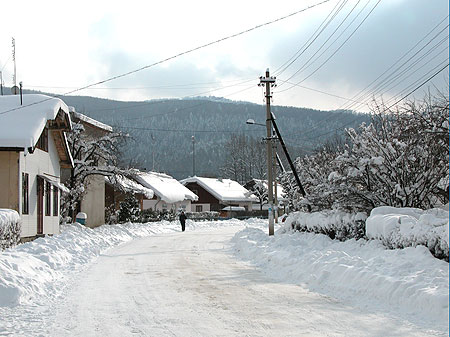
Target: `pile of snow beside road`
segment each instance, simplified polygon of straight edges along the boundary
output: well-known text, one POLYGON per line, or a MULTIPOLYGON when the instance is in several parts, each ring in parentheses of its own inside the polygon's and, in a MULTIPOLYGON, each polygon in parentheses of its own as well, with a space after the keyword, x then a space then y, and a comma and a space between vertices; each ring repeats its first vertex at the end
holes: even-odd
MULTIPOLYGON (((54 298, 59 294, 75 272, 81 270, 102 253, 112 247, 136 238, 165 233, 180 231, 180 225, 176 222, 163 221, 146 224, 137 224, 105 225, 92 229, 76 223, 64 226, 61 234, 50 237, 40 238, 7 250, 0 252, 0 307, 11 307, 21 304, 30 304, 35 302, 37 295, 46 298, 54 298)), ((235 225, 243 225, 240 220, 232 220, 225 222, 193 222, 188 220, 186 226, 187 231, 197 228, 213 228, 218 226, 235 225)))
POLYGON ((449 214, 448 210, 439 209, 423 210, 415 208, 397 208, 385 206, 373 209, 369 217, 366 222, 366 234, 369 239, 377 239, 383 242, 384 245, 390 248, 401 248, 422 245, 428 247, 433 254, 439 257, 448 259, 449 255, 449 214))
POLYGON ((241 258, 257 266, 264 272, 277 281, 301 284, 312 291, 318 292, 370 310, 394 313, 412 321, 417 321, 432 328, 448 331, 449 299, 449 266, 447 262, 434 258, 426 247, 420 246, 397 250, 387 250, 380 241, 352 240, 343 242, 318 234, 280 230, 270 237, 260 229, 248 228, 236 234, 232 241, 235 254, 241 258))

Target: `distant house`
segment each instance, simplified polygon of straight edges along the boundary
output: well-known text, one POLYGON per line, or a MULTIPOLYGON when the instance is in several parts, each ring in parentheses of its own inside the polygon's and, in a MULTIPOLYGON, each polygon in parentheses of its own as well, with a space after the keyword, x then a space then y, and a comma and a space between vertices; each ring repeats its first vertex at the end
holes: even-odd
POLYGON ((199 200, 192 202, 192 211, 196 212, 209 211, 220 211, 228 206, 242 207, 248 211, 252 211, 252 204, 258 201, 256 197, 249 193, 250 192, 237 182, 229 179, 223 179, 199 177, 195 176, 181 180, 180 182, 197 195, 199 200))
MULTIPOLYGON (((253 204, 253 210, 268 210, 268 198, 267 196, 268 184, 267 180, 253 179, 245 183, 244 187, 250 191, 254 191, 253 193, 259 201, 253 204)), ((277 183, 276 188, 277 201, 280 206, 284 205, 286 200, 283 189, 282 185, 277 183)), ((275 189, 273 192, 275 196, 275 189)))
MULTIPOLYGON (((105 224, 105 177, 102 175, 91 175, 86 179, 85 184, 86 189, 78 209, 76 213, 80 211, 87 214, 86 226, 90 227, 96 227, 105 224)), ((71 118, 74 123, 81 123, 84 128, 83 136, 85 141, 91 141, 100 138, 109 133, 113 132, 112 127, 87 116, 77 112, 71 107, 70 112, 71 118)), ((64 170, 62 176, 64 182, 69 181, 71 174, 70 170, 64 170)), ((82 158, 74 158, 78 160, 82 158)))
POLYGON ((154 172, 141 172, 137 171, 133 176, 134 179, 143 186, 150 189, 154 192, 153 198, 143 198, 143 209, 151 209, 157 211, 168 211, 172 210, 175 211, 181 209, 190 212, 191 210, 191 203, 196 201, 198 199, 197 195, 187 188, 182 184, 172 177, 166 174, 154 172))
POLYGON ((22 221, 22 241, 42 235, 59 233, 60 197, 62 191, 68 191, 60 182, 61 168, 73 168, 73 160, 67 143, 66 132, 71 130, 72 126, 67 105, 60 99, 42 95, 22 95, 22 105, 20 96, 0 96, 0 184, 2 188, 0 192, 0 208, 7 208, 15 210, 19 213, 22 221))

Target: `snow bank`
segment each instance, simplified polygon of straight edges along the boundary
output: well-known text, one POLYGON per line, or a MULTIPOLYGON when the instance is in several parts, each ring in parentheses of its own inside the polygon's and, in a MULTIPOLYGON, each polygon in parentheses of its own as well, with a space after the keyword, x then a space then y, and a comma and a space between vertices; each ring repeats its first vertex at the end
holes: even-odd
POLYGON ((287 231, 294 229, 299 231, 310 232, 327 235, 334 239, 344 240, 353 238, 357 239, 365 237, 365 220, 368 216, 364 213, 350 213, 334 210, 324 211, 311 213, 297 212, 291 213, 287 218, 285 222, 284 230, 287 231))
POLYGON ((0 250, 13 246, 19 243, 20 239, 21 229, 21 220, 19 215, 17 211, 9 209, 0 209, 0 250))
POLYGON ((449 298, 449 264, 433 257, 425 247, 421 246, 397 250, 387 250, 379 241, 349 240, 343 242, 331 239, 327 236, 300 232, 288 232, 283 235, 281 230, 271 237, 259 229, 248 228, 237 233, 232 241, 234 252, 237 256, 254 264, 271 277, 278 281, 304 285, 308 289, 339 299, 362 308, 377 311, 392 312, 412 321, 419 321, 426 326, 448 332, 449 298))
MULTIPOLYGON (((143 237, 161 233, 180 231, 179 223, 163 221, 146 224, 134 224, 130 223, 117 225, 104 225, 93 229, 77 224, 73 224, 62 226, 62 233, 51 237, 40 238, 35 240, 4 251, 0 253, 0 307, 11 307, 22 304, 32 304, 37 296, 52 298, 56 297, 63 290, 64 286, 75 272, 81 270, 97 257, 108 249, 112 247, 139 237, 143 237)), ((243 225, 242 221, 234 220, 215 222, 210 221, 198 222, 187 221, 187 230, 193 230, 197 228, 211 228, 222 226, 243 225)))
POLYGON ((424 210, 413 208, 397 208, 385 206, 373 209, 366 222, 366 234, 369 239, 377 239, 382 241, 384 245, 390 248, 395 248, 414 247, 420 245, 426 246, 436 257, 443 258, 448 261, 449 255, 449 212, 446 210, 438 209, 424 210))

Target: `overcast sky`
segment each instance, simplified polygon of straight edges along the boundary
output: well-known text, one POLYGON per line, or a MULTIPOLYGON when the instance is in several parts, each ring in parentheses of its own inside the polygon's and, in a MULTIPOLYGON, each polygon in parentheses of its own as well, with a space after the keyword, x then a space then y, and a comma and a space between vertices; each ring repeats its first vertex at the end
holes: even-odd
MULTIPOLYGON (((263 91, 257 85, 267 67, 276 75, 278 87, 274 89, 273 104, 297 106, 329 110, 345 107, 364 110, 364 105, 347 105, 350 99, 365 102, 374 92, 382 95, 383 99, 392 102, 422 83, 448 64, 448 0, 438 0, 335 0, 307 9, 323 0, 285 1, 236 1, 174 1, 24 1, 3 1, 0 7, 0 68, 5 86, 11 86, 13 70, 11 39, 15 37, 16 47, 17 83, 22 80, 24 88, 63 93, 147 66, 178 54, 304 9, 306 10, 293 16, 181 56, 125 77, 77 92, 77 94, 124 100, 142 100, 173 97, 212 96, 263 103, 263 91), (387 70, 384 76, 391 76, 376 88, 372 86, 365 97, 354 96, 387 70), (299 51, 301 55, 280 74, 278 69, 299 51), (324 27, 328 18, 335 17, 309 46, 308 40, 324 27), (408 55, 404 54, 422 40, 408 55), (406 56, 389 70, 402 56, 406 56), (399 68, 410 57, 410 62, 399 68)), ((448 90, 448 67, 415 93, 420 98, 428 87, 448 90)))

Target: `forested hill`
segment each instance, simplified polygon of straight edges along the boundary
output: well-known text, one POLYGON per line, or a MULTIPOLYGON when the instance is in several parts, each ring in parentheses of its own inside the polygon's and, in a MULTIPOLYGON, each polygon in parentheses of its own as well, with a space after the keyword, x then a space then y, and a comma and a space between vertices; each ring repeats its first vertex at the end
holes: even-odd
MULTIPOLYGON (((125 102, 81 96, 64 96, 63 100, 78 111, 129 134, 131 138, 123 152, 124 163, 131 164, 136 167, 165 172, 179 179, 191 175, 193 171, 192 136, 195 137, 195 174, 216 176, 224 162, 226 153, 224 145, 230 140, 233 134, 243 134, 261 140, 265 135, 265 128, 257 125, 246 125, 247 119, 253 119, 258 123, 265 123, 266 106, 245 102, 236 102, 218 98, 173 99, 155 100, 143 102, 125 102)), ((343 127, 354 127, 369 119, 367 115, 341 111, 321 111, 294 107, 272 106, 272 110, 276 116, 279 129, 289 147, 293 157, 303 154, 309 153, 321 143, 332 137, 338 132, 343 132, 343 127)))

